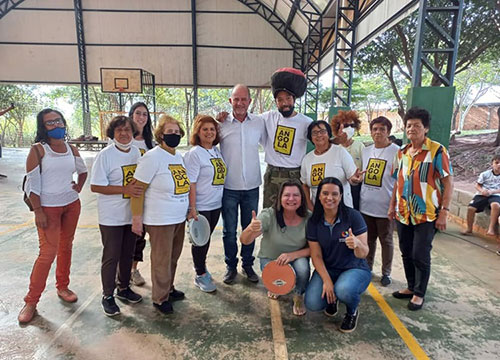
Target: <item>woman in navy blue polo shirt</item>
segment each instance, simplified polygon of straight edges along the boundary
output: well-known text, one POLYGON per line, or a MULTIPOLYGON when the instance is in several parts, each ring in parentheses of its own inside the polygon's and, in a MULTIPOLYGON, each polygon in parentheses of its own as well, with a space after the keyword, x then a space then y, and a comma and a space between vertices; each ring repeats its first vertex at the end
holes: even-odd
POLYGON ((342 183, 335 177, 327 177, 321 181, 318 187, 313 213, 307 224, 306 235, 311 252, 311 257, 315 270, 306 291, 305 300, 306 307, 312 311, 324 311, 326 315, 333 316, 337 315, 338 301, 343 302, 346 306, 346 314, 340 328, 341 332, 351 332, 355 329, 359 315, 358 305, 360 301, 361 294, 365 291, 371 281, 371 273, 365 258, 369 251, 367 243, 367 227, 360 213, 344 204, 342 183))

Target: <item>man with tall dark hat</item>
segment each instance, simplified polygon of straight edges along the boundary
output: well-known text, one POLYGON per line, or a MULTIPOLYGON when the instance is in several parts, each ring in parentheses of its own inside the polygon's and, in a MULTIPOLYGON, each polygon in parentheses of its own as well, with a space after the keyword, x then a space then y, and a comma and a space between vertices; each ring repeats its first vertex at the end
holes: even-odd
POLYGON ((306 153, 307 139, 307 129, 312 119, 295 111, 294 107, 296 99, 301 97, 305 92, 307 84, 305 75, 299 70, 292 68, 282 68, 275 71, 271 78, 272 93, 278 110, 267 112, 261 115, 264 119, 267 135, 267 140, 265 144, 265 159, 267 167, 264 177, 264 196, 263 208, 271 207, 275 202, 281 183, 288 179, 300 179, 300 168, 302 160, 306 153))

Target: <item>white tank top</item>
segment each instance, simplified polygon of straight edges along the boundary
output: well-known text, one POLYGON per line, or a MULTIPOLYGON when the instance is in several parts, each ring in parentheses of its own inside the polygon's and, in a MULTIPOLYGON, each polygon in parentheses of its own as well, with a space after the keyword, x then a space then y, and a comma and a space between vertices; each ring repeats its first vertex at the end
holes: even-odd
POLYGON ((67 151, 64 153, 58 153, 53 151, 48 144, 42 144, 45 153, 42 159, 41 186, 41 193, 40 198, 42 206, 51 207, 65 206, 77 200, 79 194, 72 188, 73 174, 76 172, 75 159, 69 144, 65 143, 67 151))

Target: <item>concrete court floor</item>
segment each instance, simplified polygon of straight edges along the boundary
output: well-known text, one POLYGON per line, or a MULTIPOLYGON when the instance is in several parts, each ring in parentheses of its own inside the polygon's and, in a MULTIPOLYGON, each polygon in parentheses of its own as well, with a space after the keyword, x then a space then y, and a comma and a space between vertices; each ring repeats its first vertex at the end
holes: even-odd
MULTIPOLYGON (((393 284, 384 289, 378 281, 380 264, 378 254, 372 285, 362 298, 358 326, 355 332, 346 335, 337 330, 344 313, 343 304, 339 308, 339 314, 331 320, 320 313, 309 313, 302 318, 291 314, 291 296, 276 301, 268 300, 262 283, 253 285, 240 275, 235 285, 229 286, 221 282, 224 271, 221 224, 214 234, 208 260, 208 266, 219 288, 215 294, 203 294, 193 284, 194 275, 189 244, 186 240, 176 276, 176 287, 186 292, 186 300, 174 304, 175 314, 165 317, 153 309, 150 296, 149 244, 146 248, 146 261, 140 268, 148 284, 135 290, 144 296, 144 302, 130 306, 117 301, 123 314, 112 319, 104 316, 100 304, 101 285, 99 273, 101 246, 97 223, 96 200, 87 183, 81 195, 82 211, 74 244, 71 280, 71 287, 79 296, 78 303, 66 304, 58 299, 54 285, 54 266, 51 272, 46 289, 38 306, 38 315, 29 325, 19 326, 17 316, 27 290, 30 271, 37 254, 37 238, 32 215, 23 203, 20 189, 27 149, 4 149, 4 157, 0 159, 0 173, 8 175, 8 179, 0 179, 0 244, 3 254, 0 267, 0 359, 294 359, 405 359, 409 358, 454 359, 498 359, 500 344, 500 258, 494 254, 495 244, 472 237, 464 238, 458 235, 458 228, 452 225, 448 231, 437 235, 434 242, 432 275, 424 309, 415 313, 406 310, 406 301, 394 299, 390 293, 404 286, 404 277, 399 250, 396 244, 393 268, 393 284)), ((83 156, 90 168, 95 153, 84 152, 83 156)))

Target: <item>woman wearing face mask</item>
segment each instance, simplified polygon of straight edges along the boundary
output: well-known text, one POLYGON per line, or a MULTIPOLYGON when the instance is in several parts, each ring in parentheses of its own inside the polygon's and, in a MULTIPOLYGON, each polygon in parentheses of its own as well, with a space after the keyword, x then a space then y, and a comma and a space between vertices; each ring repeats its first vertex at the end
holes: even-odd
POLYGON ((167 115, 162 115, 154 132, 155 140, 159 145, 146 153, 139 161, 134 177, 138 184, 142 185, 145 191, 142 197, 131 199, 132 219, 132 231, 138 235, 142 235, 144 223, 151 245, 151 262, 152 298, 154 307, 164 314, 169 314, 173 312, 172 301, 184 299, 184 293, 175 289, 173 284, 178 260, 182 251, 185 223, 189 202, 189 194, 190 184, 181 154, 176 151, 184 131, 177 120, 167 115))
POLYGON ((60 111, 49 109, 43 109, 37 116, 37 134, 35 140, 36 144, 32 146, 26 162, 27 179, 26 186, 26 192, 34 209, 35 221, 39 237, 39 253, 32 270, 28 294, 24 297, 25 304, 18 316, 19 323, 26 323, 32 320, 36 312, 36 306, 45 287, 47 278, 53 261, 57 256, 56 279, 57 294, 63 301, 70 302, 77 302, 77 295, 68 288, 70 271, 73 239, 80 212, 79 194, 87 177, 87 169, 76 148, 70 145, 65 141, 66 133, 66 121, 60 111), (77 183, 72 180, 75 172, 79 173, 77 183))
MULTIPOLYGON (((198 222, 198 214, 202 215, 209 221, 211 235, 214 230, 220 217, 225 179, 227 172, 227 168, 220 151, 216 146, 219 142, 219 127, 214 118, 204 115, 199 115, 195 118, 190 142, 193 147, 189 152, 185 154, 184 159, 191 183, 191 187, 189 195, 190 203, 188 219, 194 218, 198 222)), ((191 250, 196 276, 194 281, 195 285, 205 292, 215 292, 216 288, 211 275, 206 268, 206 259, 210 244, 210 239, 207 244, 200 246, 191 245, 191 250)))
MULTIPOLYGON (((365 146, 361 141, 353 139, 354 134, 360 130, 361 122, 358 115, 355 111, 344 111, 340 110, 338 114, 332 117, 331 122, 334 138, 335 136, 334 143, 343 146, 351 156, 358 169, 362 169, 362 152, 365 146)), ((362 178, 360 177, 358 182, 351 182, 351 190, 353 201, 353 207, 357 210, 359 210, 359 206, 361 185, 362 178)))
MULTIPOLYGON (((132 144, 137 147, 142 155, 153 148, 152 120, 148 109, 145 103, 141 102, 137 102, 132 105, 129 112, 129 116, 133 121, 135 128, 135 135, 132 144)), ((145 237, 145 231, 143 231, 143 236, 137 236, 134 256, 134 260, 132 265, 131 280, 134 285, 141 286, 145 284, 145 281, 138 268, 138 263, 143 261, 143 252, 146 244, 145 237)))
POLYGON ((333 131, 327 122, 321 120, 313 122, 308 126, 307 133, 307 138, 315 145, 315 149, 307 154, 302 161, 301 170, 301 180, 304 191, 306 195, 308 210, 313 211, 317 188, 320 182, 326 177, 335 177, 341 181, 345 190, 344 197, 344 201, 347 206, 353 207, 353 203, 349 183, 359 182, 361 178, 361 174, 346 149, 339 145, 332 144, 330 140, 333 131))
MULTIPOLYGON (((293 306, 292 310, 294 315, 301 316, 306 313, 303 297, 310 277, 310 268, 309 261, 310 251, 306 239, 306 224, 310 214, 307 211, 305 195, 298 180, 293 179, 282 182, 275 204, 270 208, 263 209, 257 217, 253 210, 252 215, 252 220, 248 227, 241 234, 240 241, 246 245, 251 244, 258 236, 263 235, 260 248, 259 255, 261 270, 270 262, 274 260, 282 267, 290 263, 296 274, 296 285, 293 291, 293 306)), ((277 299, 278 295, 268 292, 268 298, 277 299)))
POLYGON ((97 154, 93 165, 91 183, 91 191, 98 193, 98 208, 99 226, 103 247, 103 253, 101 265, 101 277, 103 289, 102 305, 104 313, 108 316, 114 316, 120 314, 120 310, 114 299, 114 291, 117 287, 116 297, 123 301, 134 304, 141 301, 142 297, 131 290, 129 285, 132 264, 136 240, 136 236, 131 230, 132 217, 130 209, 130 198, 140 196, 143 190, 142 186, 136 184, 132 179, 140 154, 139 149, 133 145, 134 124, 130 118, 123 116, 116 116, 109 124, 105 134, 114 142, 97 154), (115 282, 118 276, 118 284, 115 282))

